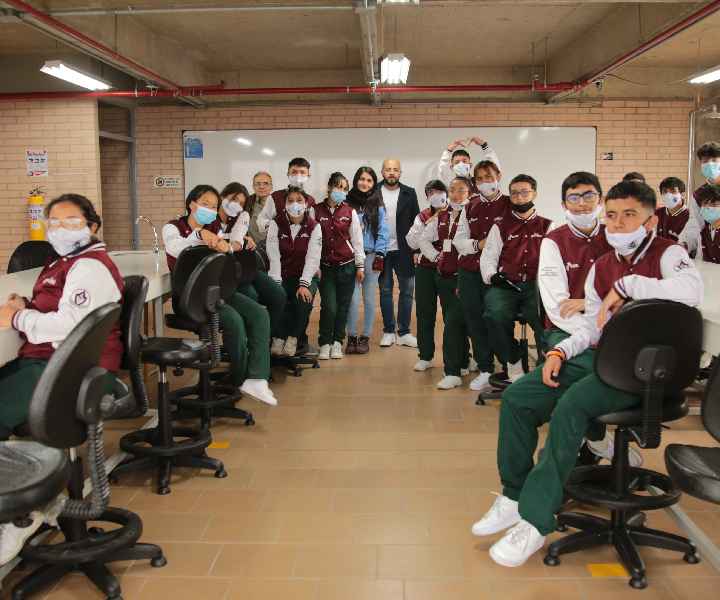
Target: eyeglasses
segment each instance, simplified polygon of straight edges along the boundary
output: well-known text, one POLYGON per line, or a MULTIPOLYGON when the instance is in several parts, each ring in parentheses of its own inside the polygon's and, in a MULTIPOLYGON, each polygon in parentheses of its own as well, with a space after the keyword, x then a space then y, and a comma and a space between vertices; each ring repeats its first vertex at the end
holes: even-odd
POLYGON ((257 183, 253 183, 253 187, 266 187, 272 185, 271 182, 255 182, 257 183))
POLYGON ((76 231, 84 228, 87 223, 85 219, 78 217, 70 217, 66 219, 62 219, 52 218, 44 220, 45 227, 50 231, 55 231, 61 226, 69 230, 76 231))
POLYGON ((596 197, 600 195, 596 192, 586 192, 583 194, 571 194, 566 197, 566 201, 571 204, 579 204, 581 197, 587 204, 595 201, 596 197))
POLYGON ((510 192, 510 196, 511 198, 515 198, 519 197, 526 198, 534 192, 534 190, 526 190, 522 191, 514 191, 510 192))

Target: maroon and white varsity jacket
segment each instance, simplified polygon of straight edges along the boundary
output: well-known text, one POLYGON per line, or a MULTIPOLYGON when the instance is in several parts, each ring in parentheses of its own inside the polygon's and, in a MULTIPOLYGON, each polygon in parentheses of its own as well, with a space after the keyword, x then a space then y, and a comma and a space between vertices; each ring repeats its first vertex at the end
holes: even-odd
POLYGON ((321 262, 322 266, 338 267, 354 261, 358 269, 364 268, 365 255, 361 228, 357 214, 349 205, 342 203, 333 209, 325 201, 315 205, 315 219, 322 228, 322 245, 321 262))
POLYGON ((481 252, 478 248, 478 244, 487 238, 493 225, 498 223, 511 216, 511 208, 512 204, 509 197, 501 194, 494 201, 488 201, 478 194, 465 206, 460 218, 458 229, 453 242, 459 253, 459 266, 465 270, 480 273, 480 260, 481 252))
MULTIPOLYGON (((415 219, 411 228, 406 236, 406 241, 412 250, 418 250, 420 238, 425 230, 427 220, 435 213, 434 207, 429 207, 418 214, 415 219)), ((427 268, 436 269, 437 265, 431 261, 421 252, 418 259, 418 265, 427 268)), ((432 243, 434 249, 439 253, 442 248, 442 242, 438 240, 432 243)))
POLYGON ((671 215, 665 206, 658 207, 655 214, 658 218, 657 233, 658 237, 663 238, 678 242, 679 237, 686 225, 690 216, 690 212, 687 206, 683 205, 674 215, 671 215))
POLYGON ((322 229, 316 221, 307 215, 301 223, 295 224, 290 221, 285 210, 270 223, 267 234, 267 253, 270 260, 269 276, 278 283, 282 283, 283 277, 299 278, 302 286, 309 287, 313 277, 319 267, 322 248, 322 229))
POLYGON ((428 225, 420 238, 420 248, 422 253, 437 269, 442 276, 452 276, 458 273, 458 253, 452 242, 458 227, 461 211, 456 211, 450 207, 438 213, 438 218, 428 225), (444 258, 439 258, 441 250, 444 258))
POLYGON ((162 228, 162 235, 165 248, 168 267, 171 273, 173 273, 177 258, 186 247, 205 245, 200 235, 201 230, 205 229, 217 235, 221 230, 218 218, 212 223, 203 227, 192 230, 188 224, 187 217, 181 217, 181 218, 170 221, 162 228))
POLYGON ((703 262, 720 263, 720 236, 710 223, 706 223, 700 234, 702 249, 703 262))

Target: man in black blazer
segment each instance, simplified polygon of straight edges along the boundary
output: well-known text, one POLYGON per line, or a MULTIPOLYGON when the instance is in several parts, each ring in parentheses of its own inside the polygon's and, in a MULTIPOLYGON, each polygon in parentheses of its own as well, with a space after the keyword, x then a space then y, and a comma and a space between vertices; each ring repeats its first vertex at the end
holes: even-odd
POLYGON ((390 158, 384 161, 382 169, 383 180, 381 187, 382 196, 387 212, 390 237, 384 261, 384 269, 379 280, 381 310, 384 324, 384 333, 380 345, 386 347, 394 344, 417 347, 417 339, 411 334, 410 327, 414 287, 414 266, 413 251, 406 242, 406 236, 420 210, 415 190, 399 182, 402 173, 400 163, 397 159, 390 158), (397 337, 394 300, 393 296, 394 288, 393 270, 397 277, 400 289, 397 319, 397 337))

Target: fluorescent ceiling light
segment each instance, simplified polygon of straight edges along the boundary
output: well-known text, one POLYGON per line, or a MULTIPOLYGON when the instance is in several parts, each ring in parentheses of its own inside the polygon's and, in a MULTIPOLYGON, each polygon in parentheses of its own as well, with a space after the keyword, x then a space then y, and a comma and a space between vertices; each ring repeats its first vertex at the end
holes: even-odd
POLYGON ((45 73, 52 75, 73 84, 92 90, 106 90, 112 88, 111 84, 107 81, 83 71, 75 67, 66 64, 58 60, 46 61, 44 65, 40 70, 45 73))
POLYGON ((272 150, 268 148, 264 148, 263 150, 262 148, 262 153, 268 156, 274 156, 275 154, 276 153, 272 150))
POLYGON ((398 84, 400 83, 405 84, 407 81, 411 61, 401 53, 391 53, 381 60, 381 83, 398 84))
POLYGON ((716 81, 720 79, 720 66, 716 66, 701 73, 697 76, 689 80, 690 83, 710 83, 716 81))
POLYGON ((240 144, 246 146, 252 146, 252 141, 242 137, 236 139, 236 141, 240 144))

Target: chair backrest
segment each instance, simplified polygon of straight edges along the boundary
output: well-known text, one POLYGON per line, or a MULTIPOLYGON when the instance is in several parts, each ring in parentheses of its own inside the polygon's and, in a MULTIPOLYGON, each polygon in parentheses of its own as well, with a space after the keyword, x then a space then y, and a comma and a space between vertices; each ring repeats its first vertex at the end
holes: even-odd
POLYGON ((140 366, 140 351, 141 345, 140 330, 143 314, 143 309, 149 286, 149 282, 147 278, 141 275, 131 275, 123 278, 124 286, 121 319, 121 340, 123 344, 123 353, 120 368, 126 371, 140 366))
MULTIPOLYGON (((216 312, 223 306, 220 304, 221 296, 220 280, 222 275, 226 270, 229 262, 225 255, 213 252, 200 261, 186 281, 180 297, 180 302, 178 308, 178 317, 201 323, 209 322, 208 316, 216 312)), ((232 262, 232 271, 235 272, 234 260, 232 262)))
POLYGON ((244 249, 239 251, 234 252, 234 258, 240 269, 237 284, 238 286, 247 284, 253 281, 257 277, 259 270, 258 261, 255 250, 244 249))
POLYGON ((270 263, 269 258, 267 254, 266 247, 266 239, 262 239, 256 246, 255 253, 258 266, 259 270, 263 271, 267 273, 269 270, 270 263))
POLYGON ((701 416, 703 424, 707 431, 718 441, 720 441, 720 360, 716 359, 706 383, 702 399, 701 416))
POLYGON ((227 299, 237 293, 237 266, 232 253, 221 254, 205 246, 197 246, 184 249, 178 257, 172 278, 172 290, 175 295, 181 296, 188 280, 202 260, 207 256, 216 255, 224 257, 223 268, 219 281, 221 299, 227 299))
POLYGON ((121 307, 115 303, 109 303, 95 310, 84 318, 68 335, 51 356, 35 389, 29 409, 29 420, 32 436, 39 442, 51 447, 62 448, 77 447, 86 441, 86 425, 100 419, 100 404, 105 391, 106 371, 98 367, 108 336, 121 314, 121 307))
POLYGON ((663 391, 665 395, 681 392, 695 380, 699 369, 703 328, 703 320, 699 310, 680 303, 664 300, 651 299, 631 302, 622 307, 607 323, 598 344, 594 361, 594 369, 599 379, 614 389, 633 394, 643 394, 647 382, 638 376, 645 376, 636 369, 643 368, 647 374, 648 367, 642 367, 641 362, 652 365, 654 356, 666 365, 668 373, 663 382, 663 391))
POLYGON ((539 278, 536 278, 535 287, 536 300, 537 314, 537 319, 538 327, 544 329, 546 320, 546 313, 542 299, 539 286, 539 278))
POLYGON ((9 274, 44 266, 47 261, 49 254, 53 249, 52 245, 48 242, 43 240, 35 241, 32 240, 23 242, 15 249, 8 264, 7 273, 9 274))

